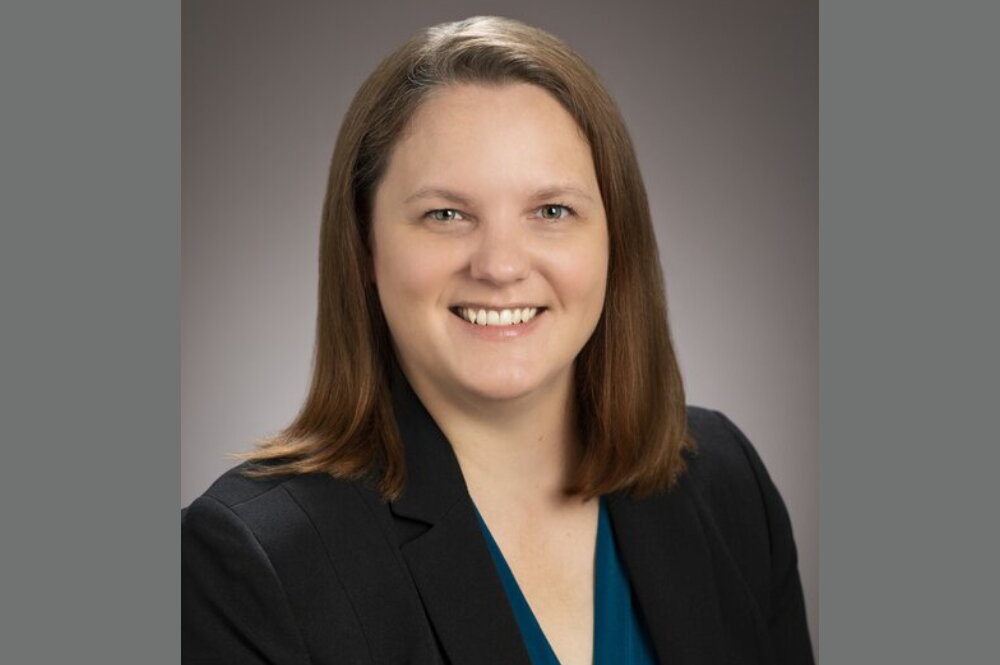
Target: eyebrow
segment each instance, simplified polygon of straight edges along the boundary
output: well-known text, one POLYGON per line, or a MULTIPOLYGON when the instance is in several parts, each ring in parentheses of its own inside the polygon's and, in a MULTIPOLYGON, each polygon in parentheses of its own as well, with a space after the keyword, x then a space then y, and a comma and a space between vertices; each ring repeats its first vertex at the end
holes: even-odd
MULTIPOLYGON (((445 188, 431 186, 419 189, 405 199, 403 203, 409 203, 415 200, 425 198, 439 198, 454 202, 460 205, 470 206, 470 199, 461 193, 445 188)), ((581 189, 568 185, 557 185, 537 190, 530 195, 531 200, 544 200, 566 195, 574 195, 595 204, 594 198, 581 189)))

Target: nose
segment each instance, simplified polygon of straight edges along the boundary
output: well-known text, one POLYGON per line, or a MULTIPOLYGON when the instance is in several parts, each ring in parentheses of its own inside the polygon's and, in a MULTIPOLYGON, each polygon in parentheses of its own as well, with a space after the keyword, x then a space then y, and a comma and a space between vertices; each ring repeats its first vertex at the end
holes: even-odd
POLYGON ((505 285, 525 279, 530 271, 530 264, 524 231, 516 223, 488 222, 480 226, 479 241, 471 258, 470 266, 471 276, 475 279, 492 283, 496 285, 505 285))

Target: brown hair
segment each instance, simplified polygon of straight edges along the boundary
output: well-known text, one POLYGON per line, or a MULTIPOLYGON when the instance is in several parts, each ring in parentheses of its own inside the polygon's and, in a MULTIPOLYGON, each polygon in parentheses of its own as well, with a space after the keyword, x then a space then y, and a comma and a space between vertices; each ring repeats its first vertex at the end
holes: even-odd
POLYGON ((318 319, 311 388, 299 414, 281 434, 260 443, 247 459, 276 462, 250 471, 256 474, 327 472, 340 478, 375 477, 382 496, 390 501, 401 494, 405 479, 404 458, 389 391, 395 356, 370 271, 369 228, 373 197, 393 145, 429 90, 452 83, 498 84, 524 81, 541 87, 554 96, 575 119, 590 145, 607 219, 610 250, 605 304, 597 328, 576 359, 576 410, 582 450, 566 491, 590 497, 624 489, 637 496, 670 487, 684 468, 683 450, 694 446, 687 434, 683 387, 668 328, 662 276, 647 199, 631 140, 616 106, 593 70, 559 38, 513 19, 476 17, 425 29, 388 56, 361 86, 343 121, 332 158, 320 237, 318 319))

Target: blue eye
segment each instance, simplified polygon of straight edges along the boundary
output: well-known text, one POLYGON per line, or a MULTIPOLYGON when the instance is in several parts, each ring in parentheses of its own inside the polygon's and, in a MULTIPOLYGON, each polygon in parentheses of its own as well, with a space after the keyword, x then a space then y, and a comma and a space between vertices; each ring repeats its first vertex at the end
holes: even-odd
MULTIPOLYGON (((544 220, 555 221, 576 215, 575 210, 569 206, 564 204, 547 204, 536 209, 536 214, 544 220)), ((462 213, 455 209, 444 208, 446 209, 435 209, 427 211, 423 216, 437 222, 445 222, 466 221, 462 213)))
POLYGON ((575 214, 574 210, 568 206, 561 204, 548 204, 541 206, 538 210, 539 214, 543 219, 550 220, 558 220, 575 214))
POLYGON ((437 209, 428 211, 425 215, 425 217, 429 217, 434 220, 443 222, 454 221, 464 219, 458 211, 454 209, 437 209))

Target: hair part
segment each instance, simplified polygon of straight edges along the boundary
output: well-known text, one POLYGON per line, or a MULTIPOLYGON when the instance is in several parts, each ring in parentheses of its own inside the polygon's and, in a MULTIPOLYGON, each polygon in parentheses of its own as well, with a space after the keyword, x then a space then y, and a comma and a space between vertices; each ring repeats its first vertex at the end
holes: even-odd
POLYGON ((370 229, 374 195, 394 148, 420 104, 436 89, 446 85, 528 83, 546 89, 571 114, 589 144, 606 213, 609 243, 608 277, 604 307, 595 330, 575 360, 576 416, 581 448, 565 492, 590 497, 621 490, 637 496, 671 488, 686 466, 682 452, 695 448, 687 432, 683 386, 668 327, 663 280, 647 198, 632 143, 617 107, 593 70, 569 46, 551 34, 515 20, 496 17, 475 17, 424 29, 384 59, 359 89, 342 123, 331 162, 320 237, 318 313, 311 385, 303 406, 289 427, 261 443, 243 458, 269 464, 250 467, 252 475, 325 472, 341 478, 373 478, 384 500, 398 499, 405 484, 404 453, 391 402, 390 383, 396 357, 372 277, 370 229))

